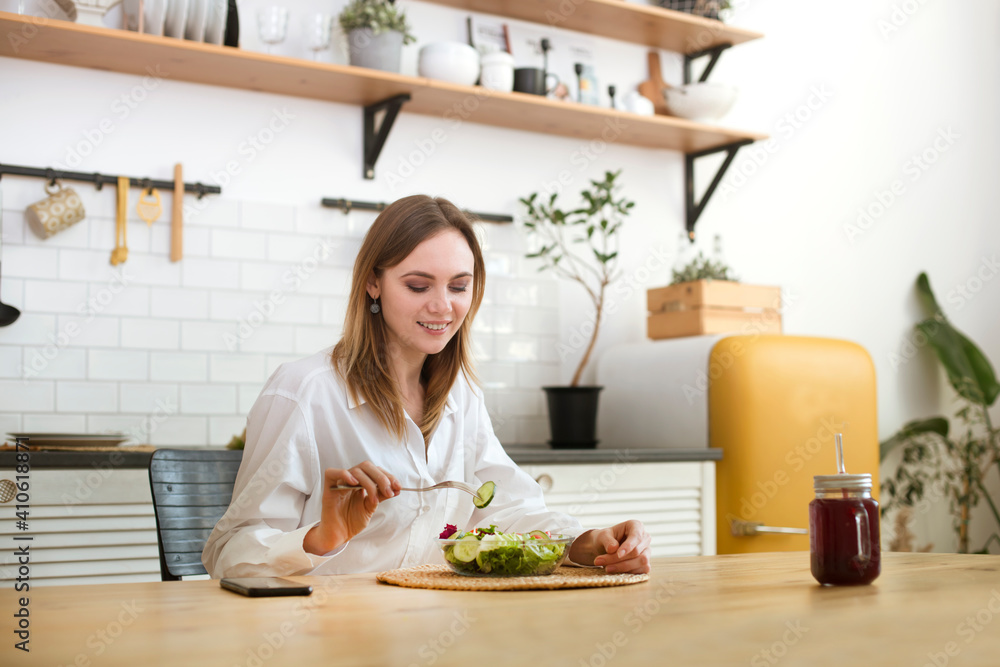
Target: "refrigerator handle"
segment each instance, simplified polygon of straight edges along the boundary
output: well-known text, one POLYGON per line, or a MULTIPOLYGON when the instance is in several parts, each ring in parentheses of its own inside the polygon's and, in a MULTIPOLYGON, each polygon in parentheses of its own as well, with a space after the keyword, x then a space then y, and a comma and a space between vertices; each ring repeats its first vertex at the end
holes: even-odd
POLYGON ((761 534, 793 534, 808 535, 808 530, 800 528, 778 527, 767 526, 759 522, 752 522, 739 519, 731 519, 730 526, 733 535, 739 537, 755 536, 761 534))

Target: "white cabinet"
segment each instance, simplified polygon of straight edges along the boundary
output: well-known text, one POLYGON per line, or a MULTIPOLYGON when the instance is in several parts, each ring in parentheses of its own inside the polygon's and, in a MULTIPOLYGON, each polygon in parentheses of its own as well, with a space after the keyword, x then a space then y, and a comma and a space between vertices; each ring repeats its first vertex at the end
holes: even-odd
MULTIPOLYGON (((155 520, 146 469, 95 467, 78 469, 33 469, 30 475, 30 495, 27 531, 18 530, 14 502, 0 506, 0 543, 7 545, 30 544, 30 584, 34 586, 64 584, 85 584, 160 581, 160 573, 155 520), (31 542, 13 541, 15 536, 33 535, 31 542)), ((19 564, 12 548, 4 548, 0 563, 0 586, 11 589, 18 574, 19 564)), ((14 474, 8 469, 0 470, 0 478, 10 478, 14 474)))
POLYGON ((641 519, 651 535, 653 556, 677 556, 714 555, 716 551, 715 470, 713 461, 677 462, 631 462, 623 460, 613 463, 585 464, 533 464, 520 466, 542 485, 548 507, 577 517, 586 529, 606 527, 628 519, 641 519))

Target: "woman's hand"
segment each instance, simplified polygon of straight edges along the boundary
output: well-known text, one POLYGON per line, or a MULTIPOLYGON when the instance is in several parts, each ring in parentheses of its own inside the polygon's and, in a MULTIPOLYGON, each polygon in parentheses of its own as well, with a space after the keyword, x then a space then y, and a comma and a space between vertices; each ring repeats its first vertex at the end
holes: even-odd
POLYGON ((573 562, 583 565, 592 565, 603 566, 608 573, 626 573, 641 574, 650 572, 650 537, 642 523, 637 520, 629 520, 608 528, 585 531, 571 545, 569 557, 573 562))
POLYGON ((325 470, 321 520, 306 535, 303 541, 303 550, 318 555, 324 555, 353 538, 367 526, 380 502, 398 495, 401 485, 392 475, 367 460, 347 470, 330 468, 325 470), (333 490, 336 485, 362 486, 364 489, 353 489, 333 490))

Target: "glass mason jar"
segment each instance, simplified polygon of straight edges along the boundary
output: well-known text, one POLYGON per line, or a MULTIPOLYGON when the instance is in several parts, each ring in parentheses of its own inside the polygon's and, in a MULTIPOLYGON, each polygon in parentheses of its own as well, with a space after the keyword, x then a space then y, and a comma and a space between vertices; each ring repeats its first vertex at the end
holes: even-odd
POLYGON ((814 475, 815 498, 809 504, 810 531, 811 571, 819 583, 826 585, 845 585, 868 584, 880 575, 880 550, 879 505, 871 496, 871 474, 814 475))

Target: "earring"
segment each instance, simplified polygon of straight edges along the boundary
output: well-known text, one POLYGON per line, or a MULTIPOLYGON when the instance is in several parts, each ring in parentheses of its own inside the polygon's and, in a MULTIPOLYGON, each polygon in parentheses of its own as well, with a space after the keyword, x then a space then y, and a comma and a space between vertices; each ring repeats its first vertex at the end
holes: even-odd
POLYGON ((381 309, 378 303, 376 298, 374 298, 370 306, 370 311, 373 315, 379 313, 381 309))

